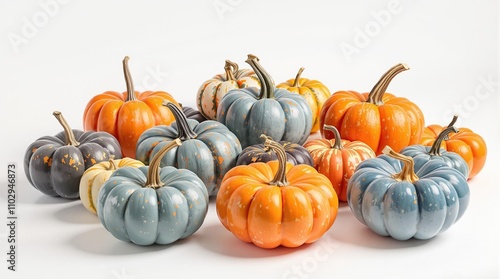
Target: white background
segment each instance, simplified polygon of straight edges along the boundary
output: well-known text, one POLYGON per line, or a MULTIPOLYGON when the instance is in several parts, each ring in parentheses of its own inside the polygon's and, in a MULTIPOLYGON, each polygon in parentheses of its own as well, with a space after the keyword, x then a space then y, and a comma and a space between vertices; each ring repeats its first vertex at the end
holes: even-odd
POLYGON ((188 1, 9 1, 1 0, 0 5, 0 75, 2 94, 0 117, 2 125, 0 174, 0 278, 147 278, 151 276, 191 278, 195 277, 252 278, 500 278, 500 223, 498 171, 500 128, 498 85, 498 1, 411 1, 407 0, 347 1, 192 0, 188 1), (223 71, 224 60, 229 59, 239 63, 241 68, 249 68, 244 62, 248 53, 256 54, 277 83, 294 77, 299 67, 306 67, 302 77, 321 80, 333 92, 340 90, 368 91, 388 68, 399 62, 407 63, 411 69, 399 75, 388 88, 389 92, 408 98, 418 104, 424 112, 426 124, 447 124, 454 113, 459 114, 459 126, 469 127, 483 136, 488 145, 488 158, 484 170, 470 182, 471 202, 465 216, 447 231, 428 241, 399 241, 375 235, 355 219, 346 204, 342 204, 336 222, 319 242, 296 249, 264 250, 238 240, 222 227, 216 215, 213 201, 204 224, 192 237, 171 246, 140 247, 117 240, 102 227, 96 216, 86 211, 79 200, 68 201, 45 196, 28 184, 22 169, 25 148, 38 137, 54 134, 62 130, 52 114, 54 110, 61 110, 73 128, 82 128, 83 108, 93 96, 108 90, 125 91, 121 63, 125 54, 130 56, 130 67, 137 89, 164 90, 172 94, 180 103, 193 106, 197 89, 202 82, 223 71), (17 272, 7 272, 7 234, 6 171, 8 162, 18 165, 17 200, 18 229, 17 272))

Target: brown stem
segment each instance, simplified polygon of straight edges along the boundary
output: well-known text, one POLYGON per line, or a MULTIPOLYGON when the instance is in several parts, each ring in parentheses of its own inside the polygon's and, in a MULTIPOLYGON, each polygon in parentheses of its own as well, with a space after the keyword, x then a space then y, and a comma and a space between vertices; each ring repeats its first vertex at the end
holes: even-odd
POLYGON ((236 80, 236 76, 239 68, 237 64, 236 63, 229 60, 225 60, 225 64, 224 69, 226 74, 226 78, 228 81, 235 80, 236 80))
POLYGON ((187 118, 183 111, 176 106, 173 102, 168 101, 164 101, 162 104, 168 108, 172 113, 174 116, 177 127, 178 133, 177 137, 181 139, 182 141, 190 139, 195 139, 197 136, 196 132, 195 132, 191 129, 187 120, 187 118))
POLYGON ((275 87, 274 82, 271 77, 262 67, 259 62, 259 58, 256 56, 252 54, 248 54, 248 57, 246 61, 252 68, 257 76, 261 84, 259 99, 266 98, 274 98, 274 93, 275 87))
POLYGON ((298 72, 296 76, 293 84, 292 87, 298 87, 300 78, 301 75, 304 70, 304 67, 301 67, 298 72))
POLYGON ((68 145, 75 146, 79 146, 80 144, 76 139, 74 134, 72 130, 60 111, 54 111, 53 114, 59 122, 63 128, 64 130, 66 140, 66 144, 68 145))
POLYGON ((335 140, 334 141, 333 145, 331 145, 331 148, 340 149, 342 149, 343 148, 340 134, 338 130, 335 126, 325 124, 323 127, 324 130, 330 131, 334 133, 335 140))
POLYGON ((286 177, 286 170, 287 158, 286 153, 283 146, 277 142, 272 140, 272 138, 263 134, 259 137, 265 140, 264 146, 272 149, 276 153, 278 160, 279 166, 277 171, 273 179, 270 183, 270 185, 283 186, 289 185, 286 177))
POLYGON ((448 125, 447 127, 452 127, 456 122, 458 118, 458 115, 454 115, 452 120, 448 125))
POLYGON ((400 73, 409 69, 408 65, 400 63, 391 68, 383 75, 372 89, 368 95, 367 102, 374 104, 379 105, 383 104, 382 98, 387 89, 389 84, 396 75, 400 73))
POLYGON ((150 162, 147 175, 147 180, 144 187, 149 188, 160 188, 165 184, 161 181, 160 174, 160 165, 162 157, 169 151, 174 148, 179 146, 183 144, 180 139, 175 139, 160 149, 153 157, 150 162))
POLYGON ((126 101, 129 101, 136 100, 135 92, 133 83, 131 75, 129 70, 128 63, 129 58, 130 57, 126 56, 125 57, 123 60, 123 68, 124 74, 127 90, 127 97, 126 101))
POLYGON ((408 156, 403 155, 394 151, 389 147, 391 146, 387 146, 383 149, 382 153, 399 160, 403 162, 403 167, 401 172, 397 174, 393 175, 393 178, 399 181, 407 181, 411 183, 415 182, 415 181, 419 180, 419 177, 415 174, 414 169, 414 162, 412 158, 408 156))
POLYGON ((452 132, 458 133, 458 129, 456 127, 452 126, 450 127, 448 127, 442 131, 440 133, 437 137, 429 151, 429 155, 436 156, 441 156, 441 152, 440 154, 441 149, 441 145, 442 141, 448 138, 448 134, 452 132))

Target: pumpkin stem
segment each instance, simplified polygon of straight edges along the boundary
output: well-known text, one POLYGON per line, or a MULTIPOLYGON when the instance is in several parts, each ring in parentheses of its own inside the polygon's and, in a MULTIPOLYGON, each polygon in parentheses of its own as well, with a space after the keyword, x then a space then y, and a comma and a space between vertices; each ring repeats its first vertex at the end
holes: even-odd
POLYGON ((412 158, 396 152, 394 151, 387 145, 382 151, 382 153, 399 160, 403 162, 404 164, 401 172, 397 174, 393 175, 393 178, 399 181, 407 181, 411 183, 415 182, 415 181, 419 180, 419 177, 415 174, 414 169, 414 162, 412 158))
POLYGON ((128 64, 129 57, 128 56, 124 56, 126 57, 123 60, 123 68, 125 79, 127 90, 127 97, 126 101, 131 101, 136 100, 135 92, 133 83, 129 69, 128 64))
MULTIPOLYGON (((455 124, 458 119, 458 115, 454 115, 452 120, 448 125, 447 127, 451 127, 455 124)), ((448 133, 444 139, 445 140, 449 140, 449 136, 448 133)))
POLYGON ((274 82, 271 77, 262 67, 259 62, 259 58, 256 56, 252 54, 248 54, 248 57, 246 61, 252 68, 257 76, 261 84, 259 99, 266 98, 274 98, 274 94, 275 88, 274 82))
POLYGON ((72 130, 60 111, 54 111, 53 114, 59 122, 63 128, 64 130, 66 140, 66 144, 68 145, 75 146, 79 146, 80 144, 76 139, 74 134, 72 130))
POLYGON ((429 155, 434 156, 441 156, 441 152, 440 154, 441 149, 441 145, 442 141, 448 138, 448 134, 452 132, 458 133, 458 129, 456 127, 452 126, 450 127, 448 127, 442 131, 440 133, 434 142, 430 150, 429 151, 429 155))
POLYGON ((323 127, 324 130, 326 130, 330 131, 334 133, 334 142, 332 146, 331 144, 331 148, 340 149, 344 148, 343 147, 341 138, 340 134, 338 130, 335 126, 325 124, 323 127))
POLYGON ((115 164, 114 159, 115 156, 113 155, 111 155, 109 160, 109 164, 110 164, 107 170, 111 170, 112 171, 118 169, 118 166, 115 164))
POLYGON ((367 102, 378 105, 383 105, 382 98, 386 91, 390 83, 395 76, 400 73, 409 69, 409 68, 406 64, 400 63, 391 68, 383 75, 372 89, 368 95, 367 102))
POLYGON ((278 159, 279 165, 278 169, 273 179, 270 183, 270 185, 283 186, 289 185, 286 177, 286 170, 287 158, 285 150, 283 146, 277 142, 272 140, 272 138, 266 135, 262 134, 260 138, 265 140, 264 146, 272 149, 276 154, 278 159))
POLYGON ((301 75, 304 70, 304 67, 301 67, 298 72, 293 83, 292 87, 298 87, 300 78, 301 75))
POLYGON ((162 157, 169 151, 174 148, 182 145, 181 140, 177 138, 166 145, 157 152, 150 162, 147 175, 147 180, 144 187, 149 188, 160 188, 165 184, 161 181, 160 174, 160 165, 162 157))
POLYGON ((198 135, 190 128, 188 123, 187 118, 182 110, 176 106, 173 102, 167 101, 163 101, 163 105, 170 109, 170 110, 174 116, 178 131, 178 135, 177 137, 183 141, 190 139, 195 139, 198 135))
POLYGON ((225 64, 224 69, 226 74, 226 78, 228 81, 235 80, 236 80, 236 76, 239 68, 237 64, 236 63, 229 60, 225 60, 225 64))

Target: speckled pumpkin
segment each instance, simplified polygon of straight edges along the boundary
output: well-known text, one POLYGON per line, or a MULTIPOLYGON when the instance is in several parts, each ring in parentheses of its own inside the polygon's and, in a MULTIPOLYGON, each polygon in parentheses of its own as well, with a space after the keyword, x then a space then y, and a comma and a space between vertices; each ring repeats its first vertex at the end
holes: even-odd
POLYGON ((196 174, 188 170, 175 168, 170 166, 159 168, 161 157, 172 148, 181 144, 180 140, 174 140, 160 150, 151 161, 150 166, 138 167, 126 167, 116 170, 102 187, 99 193, 98 202, 98 216, 103 226, 115 237, 120 240, 131 242, 138 245, 169 244, 188 237, 195 233, 202 226, 207 213, 209 202, 208 193, 203 183, 196 174))

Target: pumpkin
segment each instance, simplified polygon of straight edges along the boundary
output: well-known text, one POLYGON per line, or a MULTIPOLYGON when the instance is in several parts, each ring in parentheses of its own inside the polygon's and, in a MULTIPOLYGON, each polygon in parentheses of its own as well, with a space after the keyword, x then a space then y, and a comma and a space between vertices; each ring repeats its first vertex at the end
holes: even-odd
POLYGON ((414 165, 414 160, 410 157, 398 153, 387 147, 382 154, 375 158, 366 160, 359 164, 355 172, 349 181, 347 195, 349 207, 357 219, 378 235, 391 237, 398 240, 407 240, 411 238, 422 239, 430 239, 448 229, 462 217, 468 207, 470 196, 470 191, 466 180, 459 171, 438 160, 428 160, 418 168, 414 165))
POLYGON ((339 131, 342 138, 352 141, 358 140, 364 142, 372 148, 376 155, 380 155, 384 147, 388 145, 397 152, 407 146, 419 143, 424 127, 424 115, 418 106, 409 100, 386 92, 389 82, 398 74, 410 68, 404 64, 397 64, 385 73, 369 93, 360 93, 353 91, 337 91, 324 103, 320 116, 320 130, 322 137, 329 139, 333 138, 333 132, 321 129, 325 124, 335 126, 339 131))
POLYGON ((200 113, 210 120, 216 120, 217 112, 220 101, 225 94, 231 90, 249 87, 259 87, 260 85, 259 81, 253 70, 249 69, 239 69, 237 64, 229 60, 225 60, 224 73, 215 75, 210 79, 202 83, 197 92, 197 106, 200 113))
POLYGON ((192 235, 201 227, 207 214, 209 201, 206 188, 201 180, 193 172, 183 169, 179 169, 169 166, 161 168, 159 166, 161 157, 172 148, 181 144, 181 140, 173 140, 157 153, 149 166, 120 168, 114 172, 101 188, 98 198, 98 216, 102 225, 117 239, 134 243, 138 245, 169 244, 192 235))
POLYGON ((451 132, 458 133, 458 131, 455 126, 451 126, 441 131, 437 138, 433 142, 432 146, 416 145, 412 145, 405 148, 401 150, 401 154, 411 157, 414 159, 416 167, 420 169, 420 165, 424 163, 429 160, 441 160, 449 166, 456 169, 463 174, 465 178, 468 178, 469 170, 468 165, 460 155, 454 152, 448 152, 445 150, 440 148, 443 141, 451 132))
POLYGON ((121 152, 120 145, 116 138, 109 133, 89 131, 85 132, 73 128, 72 130, 60 111, 56 111, 52 113, 62 126, 64 130, 53 136, 47 136, 41 137, 29 145, 25 152, 24 161, 24 170, 27 178, 30 184, 45 195, 70 199, 75 199, 79 198, 79 186, 80 180, 85 170, 102 161, 109 160, 111 155, 121 159, 121 152))
MULTIPOLYGON (((257 162, 266 162, 274 160, 277 160, 277 156, 275 152, 269 147, 264 146, 264 144, 257 144, 250 146, 246 147, 238 156, 236 163, 236 165, 246 165, 257 162)), ((278 142, 280 143, 285 151, 287 159, 292 165, 305 164, 312 166, 314 166, 313 159, 311 155, 308 150, 304 147, 298 144, 282 141, 278 142)))
POLYGON ((364 160, 376 157, 374 151, 367 145, 360 141, 350 141, 342 139, 337 129, 334 126, 326 125, 322 129, 332 131, 335 135, 333 140, 325 139, 315 139, 307 142, 303 145, 310 153, 314 161, 314 167, 321 173, 328 177, 332 184, 337 194, 340 201, 347 202, 347 188, 348 182, 356 167, 364 160))
POLYGON ((193 119, 199 122, 202 122, 208 119, 206 118, 197 110, 189 106, 185 106, 181 104, 179 104, 182 108, 182 110, 185 115, 188 119, 193 119))
POLYGON ((85 131, 105 131, 115 136, 118 140, 122 148, 122 153, 124 157, 136 158, 135 151, 137 141, 140 135, 147 129, 157 125, 168 125, 175 119, 169 110, 163 107, 162 103, 167 100, 178 105, 176 101, 169 93, 162 91, 146 91, 141 93, 134 90, 132 79, 129 70, 128 63, 129 57, 125 57, 123 61, 123 67, 127 90, 123 93, 108 91, 95 96, 88 102, 84 111, 83 121, 85 131))
MULTIPOLYGON (((466 161, 469 170, 468 179, 472 179, 474 177, 481 171, 485 164, 487 155, 487 146, 485 140, 480 135, 465 127, 460 127, 458 132, 450 132, 447 136, 441 143, 440 148, 441 148, 447 151, 456 153, 466 161)), ((424 129, 424 133, 420 142, 423 145, 427 146, 432 145, 441 132, 454 125, 458 118, 456 114, 448 126, 442 126, 435 124, 429 125, 424 129)))
POLYGON ((301 78, 301 75, 305 68, 301 67, 298 72, 295 78, 279 84, 275 87, 285 89, 291 92, 297 93, 304 96, 310 107, 312 112, 312 126, 311 133, 316 133, 319 129, 319 122, 321 109, 325 101, 331 96, 331 92, 329 91, 328 87, 321 82, 317 80, 313 80, 305 78, 301 78))
POLYGON ((225 175, 216 199, 216 209, 217 215, 224 227, 240 240, 250 243, 262 248, 274 248, 279 246, 292 247, 298 247, 306 243, 311 243, 319 239, 331 227, 335 220, 338 212, 338 198, 330 182, 327 177, 317 172, 313 167, 303 164, 294 166, 286 160, 286 154, 282 146, 266 137, 264 145, 277 153, 278 160, 236 166, 225 175))
POLYGON ((213 120, 208 120, 200 123, 192 119, 187 119, 181 110, 174 104, 169 102, 164 104, 171 109, 176 120, 169 126, 163 125, 157 126, 149 129, 144 132, 139 139, 137 147, 137 158, 148 165, 150 160, 165 145, 177 138, 181 139, 183 143, 182 146, 173 149, 162 158, 161 162, 161 166, 173 166, 180 169, 189 169, 198 175, 206 186, 210 196, 216 195, 223 177, 228 170, 235 166, 237 156, 242 152, 240 143, 237 137, 222 124, 213 120))
POLYGON ((125 167, 139 167, 145 165, 140 161, 127 157, 120 159, 111 158, 107 161, 103 161, 92 166, 85 171, 82 176, 80 181, 79 190, 80 199, 85 208, 92 213, 97 214, 97 204, 99 191, 102 186, 117 169, 125 167))
POLYGON ((253 68, 259 79, 261 84, 260 89, 252 87, 234 90, 227 93, 221 100, 217 113, 217 120, 228 127, 239 139, 243 148, 256 144, 261 142, 259 136, 263 134, 267 135, 277 141, 285 141, 302 145, 307 139, 310 133, 312 126, 312 114, 311 109, 303 96, 284 89, 275 88, 274 83, 269 75, 261 66, 257 57, 253 55, 249 54, 246 62, 253 68))

